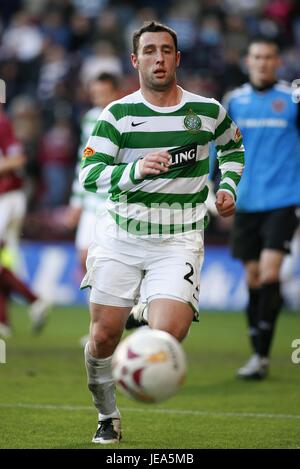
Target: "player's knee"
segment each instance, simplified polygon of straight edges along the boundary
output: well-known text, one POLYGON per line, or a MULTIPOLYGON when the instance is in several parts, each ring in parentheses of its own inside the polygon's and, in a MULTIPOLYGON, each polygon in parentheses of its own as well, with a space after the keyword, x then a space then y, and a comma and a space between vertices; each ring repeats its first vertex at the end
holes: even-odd
POLYGON ((264 284, 268 284, 275 283, 279 282, 279 276, 278 272, 274 271, 270 271, 262 275, 261 278, 261 283, 264 284))
POLYGON ((260 279, 259 272, 255 270, 249 270, 249 268, 246 272, 246 278, 248 287, 255 289, 259 288, 260 286, 260 279))
POLYGON ((276 266, 269 266, 268 268, 262 269, 260 274, 261 282, 262 284, 266 284, 278 282, 279 280, 279 275, 280 271, 278 270, 276 266))
POLYGON ((93 342, 95 348, 98 349, 105 347, 113 348, 114 344, 118 341, 117 340, 113 331, 112 331, 107 328, 103 327, 99 327, 98 324, 93 324, 91 330, 91 339, 93 342))
POLYGON ((187 335, 189 331, 189 325, 188 327, 184 325, 173 323, 163 329, 174 337, 180 342, 182 342, 187 335))
POLYGON ((174 336, 179 342, 181 342, 186 338, 189 333, 189 328, 185 328, 184 330, 179 331, 179 333, 178 334, 174 336))

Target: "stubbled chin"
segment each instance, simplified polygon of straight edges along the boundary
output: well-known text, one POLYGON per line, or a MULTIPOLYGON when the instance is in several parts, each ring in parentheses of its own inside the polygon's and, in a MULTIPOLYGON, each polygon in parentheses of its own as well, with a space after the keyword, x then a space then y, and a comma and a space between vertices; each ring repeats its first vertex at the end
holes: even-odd
POLYGON ((155 84, 153 81, 152 85, 152 89, 156 91, 162 91, 166 90, 169 86, 169 83, 159 83, 155 82, 155 84))

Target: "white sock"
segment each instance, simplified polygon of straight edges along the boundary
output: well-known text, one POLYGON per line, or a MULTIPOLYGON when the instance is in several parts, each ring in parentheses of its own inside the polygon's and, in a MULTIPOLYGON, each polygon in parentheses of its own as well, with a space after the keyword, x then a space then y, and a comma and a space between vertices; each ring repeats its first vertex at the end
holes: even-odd
POLYGON ((87 371, 88 386, 92 394, 94 403, 99 413, 99 420, 105 420, 109 418, 120 418, 120 413, 116 406, 115 387, 111 371, 111 356, 103 359, 98 359, 92 356, 89 352, 89 343, 87 343, 84 350, 86 371, 87 371))

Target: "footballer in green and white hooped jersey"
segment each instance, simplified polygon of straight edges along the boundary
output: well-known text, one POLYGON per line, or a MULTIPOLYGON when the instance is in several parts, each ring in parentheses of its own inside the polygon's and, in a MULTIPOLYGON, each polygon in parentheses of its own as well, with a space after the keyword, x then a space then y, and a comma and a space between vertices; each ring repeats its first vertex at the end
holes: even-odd
MULTIPOLYGON (((218 153, 218 160, 222 175, 219 189, 229 191, 236 198, 236 188, 242 173, 244 158, 244 151, 240 132, 219 102, 213 99, 202 97, 183 90, 180 104, 168 107, 157 107, 146 101, 140 90, 132 94, 112 103, 102 112, 84 151, 80 174, 80 180, 86 190, 100 194, 110 194, 106 203, 107 213, 106 219, 101 219, 101 228, 105 224, 105 233, 101 230, 96 235, 95 243, 90 250, 88 262, 89 270, 82 283, 82 287, 101 283, 103 288, 111 279, 95 278, 95 270, 101 259, 107 255, 105 248, 114 252, 113 256, 117 262, 122 256, 117 255, 118 250, 113 246, 117 239, 127 244, 122 248, 132 260, 131 246, 136 252, 138 246, 142 247, 137 263, 141 266, 141 257, 147 258, 147 248, 157 250, 160 243, 165 253, 166 247, 183 241, 187 238, 189 247, 192 237, 196 238, 194 246, 196 251, 202 250, 206 212, 207 184, 209 168, 209 143, 214 140, 218 153), (149 152, 167 150, 171 155, 169 172, 154 176, 140 177, 137 162, 149 152)), ((129 289, 127 306, 131 305, 141 277, 137 276, 135 287, 129 289)), ((113 286, 107 287, 114 296, 122 296, 127 287, 119 288, 113 281, 113 286)), ((154 291, 159 290, 159 281, 151 280, 154 291)), ((192 268, 183 275, 195 274, 196 268, 193 261, 192 268)), ((193 291, 184 295, 184 301, 188 295, 198 298, 198 294, 193 291)), ((174 288, 169 287, 170 295, 179 289, 175 281, 174 288)), ((151 288, 146 297, 153 296, 151 288)), ((131 261, 126 257, 122 260, 127 263, 131 261)))
POLYGON ((106 106, 119 97, 119 82, 118 78, 110 73, 104 72, 92 79, 88 85, 88 95, 94 107, 87 112, 83 117, 81 123, 80 145, 78 151, 78 162, 75 173, 70 201, 71 213, 75 214, 75 220, 73 217, 73 224, 80 214, 76 235, 75 244, 80 253, 82 260, 84 266, 88 247, 93 238, 94 228, 97 218, 105 209, 105 201, 108 194, 97 194, 85 191, 78 179, 82 155, 88 139, 92 133, 96 123, 102 111, 106 106))
POLYGON ((94 228, 96 224, 97 218, 101 213, 105 211, 105 204, 108 194, 97 194, 86 191, 79 182, 79 174, 82 155, 87 141, 93 130, 102 111, 100 107, 96 106, 88 111, 83 117, 81 127, 81 141, 78 152, 79 160, 76 166, 72 188, 72 192, 70 200, 70 206, 81 210, 80 220, 77 227, 75 241, 75 245, 78 250, 87 250, 92 241, 94 233, 94 228))
POLYGON ((98 414, 98 426, 92 442, 102 444, 119 442, 121 438, 120 413, 116 405, 112 367, 112 356, 120 339, 129 313, 143 280, 144 295, 149 307, 148 321, 151 328, 166 331, 180 342, 186 337, 191 323, 198 311, 199 271, 203 257, 203 232, 206 210, 208 163, 208 143, 214 140, 218 150, 222 176, 221 187, 216 196, 216 207, 219 214, 226 217, 234 212, 235 189, 243 168, 243 148, 239 131, 218 102, 189 93, 176 85, 176 70, 180 62, 176 32, 165 25, 152 21, 143 25, 133 36, 132 64, 139 74, 140 90, 108 106, 101 115, 83 153, 80 181, 87 190, 97 193, 109 193, 106 219, 102 220, 95 244, 89 248, 87 272, 81 287, 91 286, 90 307, 90 339, 85 349, 85 362, 89 386, 98 414))

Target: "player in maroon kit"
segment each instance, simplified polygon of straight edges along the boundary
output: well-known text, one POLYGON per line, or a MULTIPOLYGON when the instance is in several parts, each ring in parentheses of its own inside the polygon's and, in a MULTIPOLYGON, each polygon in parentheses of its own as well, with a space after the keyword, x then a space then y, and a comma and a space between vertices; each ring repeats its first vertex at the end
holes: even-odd
POLYGON ((32 321, 32 326, 34 331, 38 332, 44 324, 49 308, 49 304, 45 301, 41 299, 29 289, 23 281, 22 281, 1 262, 1 252, 6 244, 13 251, 18 244, 21 226, 26 210, 26 201, 25 194, 23 190, 23 181, 21 172, 26 162, 22 147, 15 137, 13 129, 9 119, 0 107, 0 215, 0 322, 0 336, 8 337, 11 333, 8 312, 8 304, 11 293, 16 293, 24 298, 30 305, 29 314, 32 321))

